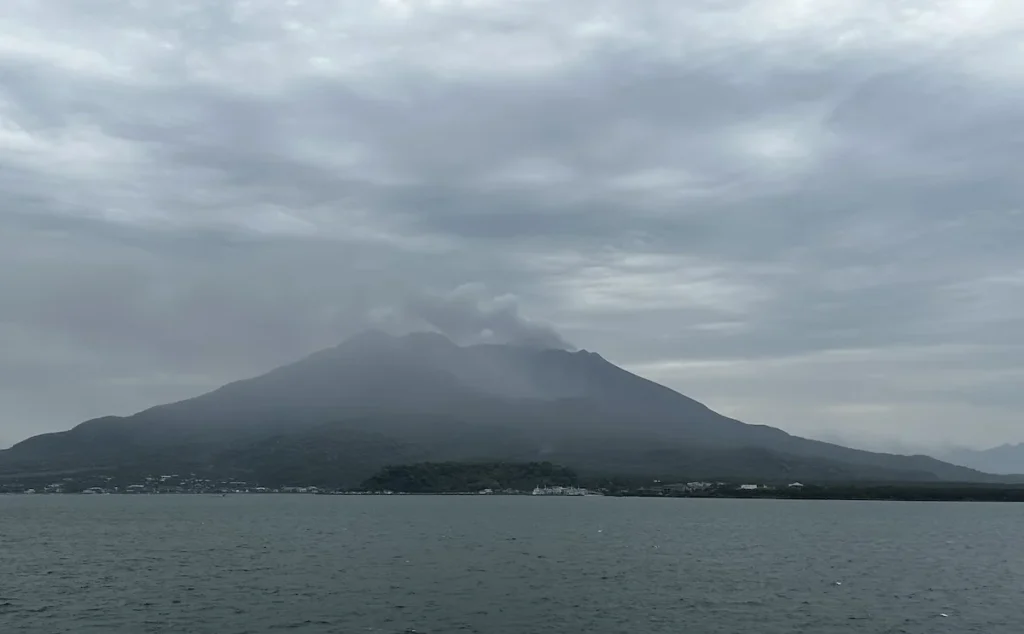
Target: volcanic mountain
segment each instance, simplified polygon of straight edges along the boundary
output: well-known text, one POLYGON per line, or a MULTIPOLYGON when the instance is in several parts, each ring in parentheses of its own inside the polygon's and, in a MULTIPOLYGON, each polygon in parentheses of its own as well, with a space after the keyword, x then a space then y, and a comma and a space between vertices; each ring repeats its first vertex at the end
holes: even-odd
POLYGON ((106 417, 87 421, 68 431, 36 436, 0 453, 0 474, 99 472, 106 470, 195 471, 229 473, 268 484, 317 484, 343 486, 357 483, 383 465, 422 461, 459 460, 553 461, 586 473, 646 475, 653 477, 826 481, 997 481, 996 477, 928 457, 873 453, 797 437, 775 428, 746 424, 719 414, 691 398, 615 366, 596 353, 509 345, 459 346, 439 334, 419 333, 398 337, 371 331, 255 378, 238 381, 192 399, 155 407, 127 417, 106 417))

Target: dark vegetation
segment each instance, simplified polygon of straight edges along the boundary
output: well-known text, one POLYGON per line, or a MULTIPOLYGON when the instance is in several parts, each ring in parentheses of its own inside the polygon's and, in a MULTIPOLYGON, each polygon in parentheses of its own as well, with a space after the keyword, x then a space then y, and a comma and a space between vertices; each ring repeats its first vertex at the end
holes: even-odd
POLYGON ((870 486, 851 484, 849 485, 817 486, 807 486, 800 490, 784 489, 779 497, 795 499, 833 499, 866 500, 921 501, 977 501, 1000 502, 1024 502, 1024 488, 1017 486, 996 486, 990 485, 976 486, 954 485, 891 484, 870 486))
POLYGON ((363 483, 360 489, 367 491, 388 491, 412 493, 475 493, 488 489, 495 491, 511 490, 518 491, 528 491, 537 486, 573 486, 579 483, 579 476, 570 469, 547 462, 515 463, 423 463, 386 467, 363 483))
POLYGON ((646 486, 633 488, 622 488, 612 491, 613 495, 648 497, 682 497, 815 500, 912 501, 931 501, 1024 502, 1024 488, 1019 485, 988 485, 901 483, 874 484, 858 483, 833 483, 824 485, 808 485, 801 488, 792 488, 785 485, 751 491, 737 489, 736 485, 728 485, 703 492, 689 492, 663 487, 646 486))

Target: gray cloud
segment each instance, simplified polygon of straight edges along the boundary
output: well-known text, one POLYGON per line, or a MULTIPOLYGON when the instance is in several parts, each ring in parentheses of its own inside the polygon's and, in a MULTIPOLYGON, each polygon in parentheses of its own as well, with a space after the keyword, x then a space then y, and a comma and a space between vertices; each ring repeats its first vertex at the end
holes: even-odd
POLYGON ((1013 169, 1022 162, 1021 8, 960 1, 893 3, 635 2, 431 2, 332 0, 157 3, 17 3, 0 13, 0 331, 0 445, 106 413, 124 413, 201 391, 325 347, 373 322, 427 326, 464 340, 532 341, 589 348, 734 415, 804 433, 879 443, 1020 442, 1017 360, 1024 344, 1023 188, 1013 169))

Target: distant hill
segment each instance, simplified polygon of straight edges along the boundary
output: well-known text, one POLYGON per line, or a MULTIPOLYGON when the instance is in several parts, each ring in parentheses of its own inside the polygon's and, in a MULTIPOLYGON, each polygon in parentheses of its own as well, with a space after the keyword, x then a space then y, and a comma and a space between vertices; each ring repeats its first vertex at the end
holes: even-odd
POLYGON ((939 458, 951 463, 995 474, 1024 474, 1024 443, 1017 444, 1006 444, 986 450, 978 450, 962 449, 950 451, 939 455, 939 458))
POLYGON ((995 477, 928 457, 873 453, 793 436, 771 427, 746 424, 721 415, 693 399, 613 365, 595 353, 501 345, 458 346, 442 336, 425 332, 398 337, 369 331, 300 361, 184 401, 155 407, 127 417, 106 417, 85 422, 69 431, 33 437, 0 454, 0 474, 115 470, 200 470, 234 474, 269 484, 357 484, 385 465, 420 462, 477 461, 557 462, 583 472, 696 478, 825 481, 994 481, 995 477))

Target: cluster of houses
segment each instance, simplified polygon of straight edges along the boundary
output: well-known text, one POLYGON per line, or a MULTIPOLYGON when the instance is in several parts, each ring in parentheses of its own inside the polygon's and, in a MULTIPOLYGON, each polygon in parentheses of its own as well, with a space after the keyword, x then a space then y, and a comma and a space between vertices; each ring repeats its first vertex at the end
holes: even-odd
MULTIPOLYGON (((661 484, 656 481, 661 488, 663 493, 668 495, 675 494, 697 494, 727 491, 731 490, 745 492, 767 491, 776 490, 776 486, 761 484, 733 484, 722 482, 701 481, 673 484, 661 484)), ((792 489, 799 489, 805 486, 799 482, 794 482, 785 486, 792 489)))
MULTIPOLYGON (((754 491, 759 490, 773 490, 777 487, 767 485, 751 484, 742 484, 737 487, 740 490, 754 491)), ((794 482, 787 485, 787 488, 795 489, 804 488, 803 484, 799 482, 794 482)))
POLYGON ((143 477, 130 484, 119 483, 111 476, 93 476, 79 480, 70 477, 42 486, 31 487, 22 485, 10 484, 0 488, 0 492, 32 494, 49 494, 80 493, 88 495, 107 494, 196 493, 270 493, 271 489, 254 485, 244 481, 234 480, 217 480, 198 477, 193 474, 186 475, 169 474, 165 475, 143 477))

